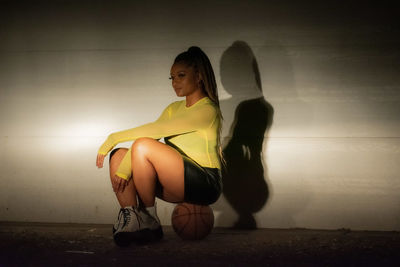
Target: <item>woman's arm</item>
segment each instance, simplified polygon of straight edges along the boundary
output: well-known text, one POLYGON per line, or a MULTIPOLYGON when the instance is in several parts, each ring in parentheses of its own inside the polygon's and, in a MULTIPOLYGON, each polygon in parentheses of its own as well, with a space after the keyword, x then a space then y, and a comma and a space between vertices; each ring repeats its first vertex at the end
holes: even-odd
MULTIPOLYGON (((108 153, 117 143, 114 144, 114 142, 108 138, 107 139, 103 144, 99 150, 97 156, 96 161, 96 165, 98 168, 102 168, 103 166, 104 159, 105 157, 108 153)), ((173 103, 172 103, 164 109, 164 110, 160 116, 156 121, 163 120, 165 120, 169 118, 171 111, 171 107, 173 103)))
MULTIPOLYGON (((169 134, 162 137, 174 135, 181 133, 190 132, 202 128, 210 126, 214 120, 217 115, 213 109, 206 108, 202 108, 194 112, 189 116, 185 119, 181 118, 175 118, 171 119, 166 122, 162 121, 158 122, 160 130, 164 130, 164 134, 169 134)), ((122 160, 117 171, 116 170, 116 175, 128 181, 131 177, 131 147, 122 160)))
POLYGON ((168 119, 166 115, 154 122, 130 129, 110 134, 107 139, 100 148, 98 154, 106 155, 117 143, 135 140, 142 137, 147 137, 155 139, 192 132, 198 129, 206 127, 210 125, 217 115, 215 108, 210 105, 202 105, 202 106, 188 110, 187 112, 178 116, 174 116, 168 119))
MULTIPOLYGON (((133 140, 138 138, 134 138, 134 137, 131 132, 135 130, 137 128, 131 128, 133 129, 118 132, 110 134, 106 140, 102 145, 98 151, 99 156, 100 155, 107 155, 118 143, 133 140)), ((155 122, 165 120, 169 118, 171 111, 171 107, 173 103, 166 107, 160 116, 155 122)), ((136 127, 139 128, 141 127, 136 127)))

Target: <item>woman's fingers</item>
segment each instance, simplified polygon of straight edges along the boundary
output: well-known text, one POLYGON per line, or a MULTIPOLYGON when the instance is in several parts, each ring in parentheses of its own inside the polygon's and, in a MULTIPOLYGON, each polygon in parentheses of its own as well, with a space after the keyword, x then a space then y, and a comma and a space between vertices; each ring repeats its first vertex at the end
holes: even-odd
POLYGON ((104 167, 103 166, 104 158, 105 156, 104 155, 100 155, 100 168, 104 167))
POLYGON ((127 182, 125 179, 118 177, 120 176, 115 175, 112 183, 114 192, 123 192, 126 186, 127 182))
POLYGON ((118 192, 119 186, 119 180, 118 176, 115 175, 113 181, 113 186, 114 192, 118 192))
POLYGON ((118 176, 116 179, 117 179, 116 182, 116 192, 120 192, 120 188, 121 180, 118 176))
POLYGON ((102 168, 103 167, 103 163, 104 161, 105 155, 98 154, 97 157, 96 161, 96 165, 98 168, 102 168))
POLYGON ((123 192, 124 191, 127 184, 127 181, 124 179, 120 179, 122 180, 121 183, 122 183, 121 186, 121 192, 123 192))
POLYGON ((116 194, 117 190, 117 178, 115 175, 113 179, 112 180, 112 184, 113 190, 116 194))
MULTIPOLYGON (((112 180, 112 184, 113 190, 115 193, 119 192, 123 192, 125 188, 128 183, 126 180, 116 175, 115 174, 112 180)), ((99 168, 102 168, 105 156, 106 155, 97 154, 96 162, 96 166, 99 168)))

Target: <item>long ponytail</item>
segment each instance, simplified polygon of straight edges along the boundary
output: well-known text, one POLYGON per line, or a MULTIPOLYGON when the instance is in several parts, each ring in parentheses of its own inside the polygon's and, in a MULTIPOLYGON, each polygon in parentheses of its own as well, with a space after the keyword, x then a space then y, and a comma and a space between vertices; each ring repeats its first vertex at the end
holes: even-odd
POLYGON ((221 163, 225 163, 223 156, 220 137, 222 130, 222 122, 223 118, 221 113, 218 95, 217 86, 213 69, 210 61, 206 54, 197 46, 192 46, 186 51, 181 53, 175 58, 174 63, 184 63, 189 67, 193 67, 195 71, 199 73, 201 78, 201 86, 203 90, 207 95, 215 104, 218 108, 218 114, 220 121, 218 132, 217 144, 219 152, 221 163))

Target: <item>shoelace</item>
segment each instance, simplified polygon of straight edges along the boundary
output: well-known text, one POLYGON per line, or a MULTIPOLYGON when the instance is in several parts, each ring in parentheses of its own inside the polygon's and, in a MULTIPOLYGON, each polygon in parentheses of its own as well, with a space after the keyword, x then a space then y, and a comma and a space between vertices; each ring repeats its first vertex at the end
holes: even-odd
POLYGON ((124 226, 130 223, 131 218, 131 214, 129 210, 128 209, 124 209, 123 213, 124 215, 124 223, 123 227, 124 226))
POLYGON ((124 227, 129 223, 131 219, 131 215, 129 209, 123 208, 121 208, 119 213, 118 218, 119 224, 121 221, 121 216, 123 220, 123 224, 122 227, 124 227))
MULTIPOLYGON (((118 218, 119 224, 121 221, 121 217, 123 217, 123 223, 122 228, 126 226, 131 220, 131 213, 129 209, 125 208, 121 208, 119 213, 118 218)), ((133 211, 137 218, 139 224, 139 228, 141 223, 139 218, 140 218, 139 214, 137 213, 135 209, 133 211)))

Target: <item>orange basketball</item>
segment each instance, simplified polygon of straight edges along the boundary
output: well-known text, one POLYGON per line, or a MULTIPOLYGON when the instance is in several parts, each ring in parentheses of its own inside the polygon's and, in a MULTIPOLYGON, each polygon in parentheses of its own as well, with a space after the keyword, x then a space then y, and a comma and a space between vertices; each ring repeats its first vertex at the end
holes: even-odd
POLYGON ((182 239, 189 240, 195 240, 202 239, 208 235, 211 231, 213 227, 214 223, 214 215, 212 210, 210 206, 196 205, 188 203, 181 203, 176 206, 173 211, 171 218, 172 225, 174 230, 182 239))

